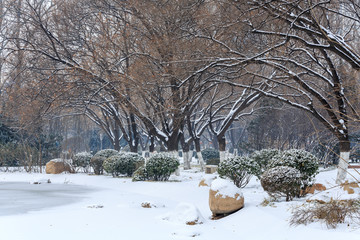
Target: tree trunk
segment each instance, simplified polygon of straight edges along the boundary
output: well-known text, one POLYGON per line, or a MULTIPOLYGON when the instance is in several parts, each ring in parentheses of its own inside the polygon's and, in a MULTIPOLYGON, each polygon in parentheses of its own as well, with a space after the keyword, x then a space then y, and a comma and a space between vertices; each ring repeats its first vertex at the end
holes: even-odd
MULTIPOLYGON (((120 151, 120 133, 118 128, 116 127, 114 130, 113 128, 114 134, 113 146, 116 151, 120 151)), ((102 139, 101 140, 102 142, 102 139)))
POLYGON ((42 150, 41 139, 39 139, 39 159, 40 173, 42 173, 42 150))
POLYGON ((151 135, 150 138, 150 144, 149 146, 150 158, 151 156, 154 152, 155 148, 155 140, 154 136, 151 135))
POLYGON ((345 181, 349 163, 350 155, 350 141, 347 139, 345 140, 340 141, 340 157, 338 165, 338 170, 337 174, 336 183, 339 184, 343 183, 345 181))
POLYGON ((185 170, 187 170, 191 168, 190 164, 192 156, 192 150, 190 153, 190 149, 189 144, 185 143, 184 143, 182 147, 183 147, 182 151, 183 153, 184 169, 185 170))
POLYGON ((226 140, 224 135, 220 135, 218 136, 217 137, 218 144, 219 146, 220 162, 224 161, 226 156, 226 140))
POLYGON ((200 163, 201 171, 204 171, 205 167, 205 165, 201 151, 200 140, 201 139, 197 138, 194 140, 195 144, 195 148, 199 163, 200 163))
POLYGON ((210 136, 212 144, 214 149, 219 149, 220 147, 218 143, 218 141, 216 135, 215 135, 211 133, 210 132, 210 136))
POLYGON ((134 146, 133 143, 129 143, 130 148, 130 152, 137 153, 137 151, 138 147, 136 143, 135 144, 134 146))

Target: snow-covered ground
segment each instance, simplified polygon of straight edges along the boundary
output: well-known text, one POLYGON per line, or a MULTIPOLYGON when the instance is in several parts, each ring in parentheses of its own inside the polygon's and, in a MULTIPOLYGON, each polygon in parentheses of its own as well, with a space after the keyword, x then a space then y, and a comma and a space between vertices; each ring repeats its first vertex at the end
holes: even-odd
MULTIPOLYGON (((217 220, 211 220, 211 213, 208 203, 209 187, 199 187, 198 183, 206 175, 193 169, 188 171, 182 171, 180 177, 172 176, 173 181, 165 182, 133 182, 128 178, 113 178, 109 176, 94 176, 83 174, 61 174, 57 175, 14 173, 0 173, 0 240, 72 240, 84 239, 88 240, 111 239, 147 239, 151 240, 188 239, 201 239, 205 240, 220 239, 231 239, 250 240, 261 239, 290 240, 319 239, 336 240, 340 239, 355 240, 360 240, 360 225, 350 224, 340 224, 337 229, 327 229, 326 224, 314 223, 306 226, 290 227, 288 222, 291 215, 291 207, 304 202, 306 198, 298 199, 292 202, 277 202, 270 206, 260 206, 264 199, 268 197, 254 177, 247 187, 242 190, 245 198, 245 208, 227 217, 217 220), (201 224, 189 225, 185 223, 197 216, 201 224), (35 182, 41 182, 41 184, 31 184, 35 182), (49 178, 52 183, 46 183, 49 178)), ((330 187, 335 182, 336 170, 319 173, 316 181, 330 187)), ((349 198, 346 193, 335 188, 317 195, 320 199, 328 196, 349 198)), ((359 197, 358 189, 354 196, 359 197)), ((206 174, 207 182, 211 176, 206 174)))

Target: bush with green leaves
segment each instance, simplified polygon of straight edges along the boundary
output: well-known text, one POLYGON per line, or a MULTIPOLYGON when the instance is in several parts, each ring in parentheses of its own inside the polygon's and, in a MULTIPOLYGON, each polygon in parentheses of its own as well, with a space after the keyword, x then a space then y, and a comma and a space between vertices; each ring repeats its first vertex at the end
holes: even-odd
POLYGON ((170 155, 162 153, 160 153, 155 155, 150 158, 149 159, 144 167, 140 167, 134 174, 133 180, 135 181, 144 180, 163 181, 167 181, 172 173, 176 171, 179 165, 179 163, 177 159, 170 155))
POLYGON ((105 158, 106 159, 114 155, 120 154, 119 153, 119 152, 113 149, 104 149, 99 151, 93 156, 100 156, 105 158))
POLYGON ((86 152, 81 152, 76 154, 75 154, 72 160, 72 162, 73 166, 79 168, 83 168, 85 171, 90 165, 90 163, 92 156, 90 153, 86 152))
POLYGON ((300 171, 302 183, 303 188, 309 185, 315 176, 318 172, 319 166, 319 162, 317 158, 313 155, 305 150, 295 149, 291 149, 279 153, 272 158, 268 168, 272 168, 278 166, 286 166, 294 168, 300 171))
POLYGON ((220 155, 218 150, 211 148, 207 148, 201 151, 201 152, 203 159, 206 163, 207 164, 208 164, 208 160, 213 159, 220 159, 220 155))
POLYGON ((218 158, 214 158, 212 159, 208 159, 206 163, 208 165, 219 165, 220 163, 220 159, 218 158))
POLYGON ((135 171, 133 175, 133 179, 131 180, 136 181, 145 181, 150 179, 148 179, 148 175, 146 169, 146 167, 144 166, 139 167, 136 171, 135 171))
POLYGON ((257 165, 251 173, 260 179, 261 175, 267 170, 268 170, 269 166, 270 163, 272 158, 280 153, 280 151, 276 149, 261 149, 263 150, 253 152, 249 157, 254 163, 254 164, 258 164, 257 165))
POLYGON ((103 167, 106 172, 110 173, 115 177, 121 175, 132 176, 135 170, 136 170, 143 165, 144 165, 145 159, 140 156, 136 153, 126 152, 128 153, 120 153, 116 155, 114 155, 106 159, 103 164, 103 167))
POLYGON ((246 157, 233 157, 235 158, 230 158, 225 160, 219 164, 219 166, 217 170, 221 178, 222 177, 227 177, 231 179, 237 187, 242 188, 246 186, 249 182, 251 178, 252 174, 252 172, 256 172, 258 167, 256 163, 252 162, 250 158, 246 157))
POLYGON ((264 190, 272 197, 276 199, 282 196, 286 197, 286 201, 291 201, 294 197, 298 197, 300 193, 301 180, 302 176, 299 170, 292 167, 284 166, 278 166, 265 171, 261 177, 261 184, 264 190))
POLYGON ((98 175, 104 174, 103 173, 103 164, 106 159, 105 157, 101 156, 93 156, 90 161, 90 165, 93 169, 95 174, 98 175))

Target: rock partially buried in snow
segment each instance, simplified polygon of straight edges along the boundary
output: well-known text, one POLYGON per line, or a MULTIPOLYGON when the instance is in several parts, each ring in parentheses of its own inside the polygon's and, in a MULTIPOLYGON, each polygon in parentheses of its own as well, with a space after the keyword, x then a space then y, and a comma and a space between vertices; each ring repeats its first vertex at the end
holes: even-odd
POLYGON ((222 179, 216 179, 211 183, 211 187, 209 193, 209 205, 212 212, 213 216, 230 214, 244 207, 244 198, 239 188, 232 183, 226 180, 222 179))
POLYGON ((46 164, 46 173, 49 174, 59 174, 66 171, 72 173, 73 171, 68 163, 64 162, 64 160, 60 159, 54 159, 50 161, 46 164))
POLYGON ((204 218, 202 216, 200 212, 193 204, 187 203, 181 203, 176 206, 175 210, 163 216, 162 215, 162 219, 171 222, 183 224, 190 225, 202 224, 204 222, 204 218))

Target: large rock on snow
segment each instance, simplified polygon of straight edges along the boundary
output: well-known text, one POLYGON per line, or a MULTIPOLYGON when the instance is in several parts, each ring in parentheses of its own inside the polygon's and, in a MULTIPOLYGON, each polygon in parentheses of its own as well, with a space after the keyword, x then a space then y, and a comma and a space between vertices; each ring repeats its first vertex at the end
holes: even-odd
POLYGON ((211 187, 209 193, 209 207, 213 214, 213 216, 233 213, 234 212, 244 207, 244 198, 239 188, 232 183, 226 180, 222 179, 216 179, 211 183, 211 187))
POLYGON ((66 171, 72 173, 73 171, 71 167, 68 163, 64 162, 64 160, 62 159, 54 159, 50 161, 46 164, 46 173, 49 174, 58 174, 66 171))

